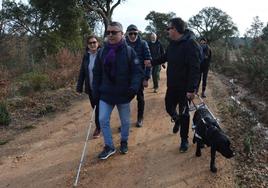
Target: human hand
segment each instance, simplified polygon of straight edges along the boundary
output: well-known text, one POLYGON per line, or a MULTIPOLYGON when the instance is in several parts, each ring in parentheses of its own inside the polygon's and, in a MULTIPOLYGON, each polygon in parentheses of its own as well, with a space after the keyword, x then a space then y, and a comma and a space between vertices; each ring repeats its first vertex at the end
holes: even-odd
POLYGON ((143 83, 143 87, 147 88, 148 86, 148 80, 144 80, 143 83))
POLYGON ((144 63, 145 67, 151 67, 152 65, 150 60, 144 60, 144 63))
POLYGON ((186 95, 187 99, 192 100, 194 99, 195 95, 195 93, 193 92, 187 92, 186 95))

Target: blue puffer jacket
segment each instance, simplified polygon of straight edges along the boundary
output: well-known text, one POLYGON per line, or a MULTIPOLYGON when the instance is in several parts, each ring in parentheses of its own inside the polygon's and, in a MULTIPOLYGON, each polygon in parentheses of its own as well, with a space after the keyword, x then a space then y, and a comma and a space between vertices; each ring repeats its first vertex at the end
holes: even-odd
POLYGON ((144 62, 144 60, 152 60, 152 59, 149 47, 146 41, 141 39, 139 35, 137 39, 135 42, 131 42, 128 38, 128 37, 126 38, 127 44, 133 48, 137 54, 138 57, 142 67, 145 72, 144 77, 146 80, 150 79, 151 75, 151 68, 149 67, 145 67, 144 62))
POLYGON ((139 88, 141 84, 142 76, 140 69, 140 64, 137 56, 135 52, 131 47, 130 60, 126 50, 129 48, 124 40, 124 44, 120 47, 116 53, 116 71, 115 82, 112 82, 104 69, 103 62, 104 58, 108 52, 108 47, 106 44, 98 53, 95 61, 95 65, 93 71, 93 96, 108 103, 113 105, 116 104, 122 104, 130 102, 132 99, 129 93, 137 93, 139 88))

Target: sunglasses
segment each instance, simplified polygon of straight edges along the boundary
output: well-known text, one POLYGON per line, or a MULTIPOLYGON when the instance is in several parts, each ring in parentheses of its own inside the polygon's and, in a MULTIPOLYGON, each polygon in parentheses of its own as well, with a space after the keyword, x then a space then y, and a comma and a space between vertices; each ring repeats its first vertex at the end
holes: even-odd
POLYGON ((166 31, 167 30, 168 31, 172 29, 174 29, 174 27, 167 27, 166 31))
POLYGON ((120 32, 122 31, 106 31, 106 35, 111 35, 109 34, 115 35, 120 32))
POLYGON ((129 35, 135 35, 135 36, 139 33, 135 32, 130 32, 129 35))
POLYGON ((89 45, 96 44, 98 42, 96 41, 91 41, 93 42, 88 42, 89 45))

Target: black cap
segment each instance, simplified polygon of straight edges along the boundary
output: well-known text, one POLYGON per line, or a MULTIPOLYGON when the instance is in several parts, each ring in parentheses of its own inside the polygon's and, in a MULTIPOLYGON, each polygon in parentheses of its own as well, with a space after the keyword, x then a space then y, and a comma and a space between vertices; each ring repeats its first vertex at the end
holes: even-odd
POLYGON ((132 24, 127 27, 127 31, 138 31, 138 30, 137 26, 136 26, 132 24))

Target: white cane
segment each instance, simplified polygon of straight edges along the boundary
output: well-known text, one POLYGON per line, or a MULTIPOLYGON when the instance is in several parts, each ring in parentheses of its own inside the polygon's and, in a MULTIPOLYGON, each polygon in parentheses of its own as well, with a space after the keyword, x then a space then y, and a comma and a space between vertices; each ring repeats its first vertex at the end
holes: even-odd
POLYGON ((91 117, 87 133, 86 139, 83 150, 79 165, 76 178, 75 180, 74 187, 76 187, 78 183, 80 172, 84 159, 85 154, 87 146, 87 144, 91 128, 93 123, 93 119, 95 114, 96 106, 95 106, 91 115, 91 117))

